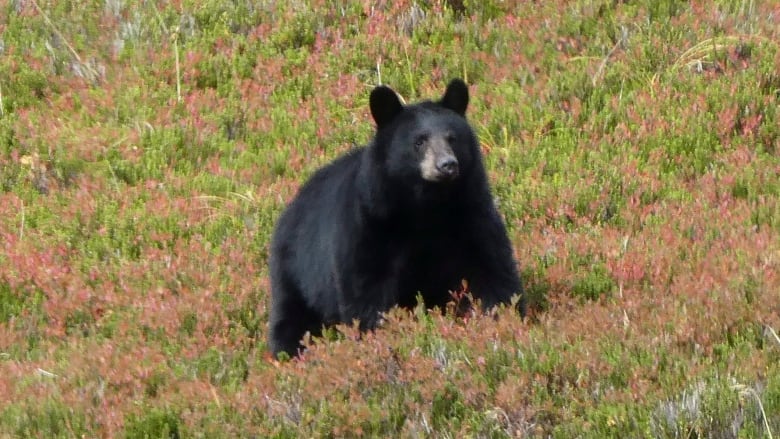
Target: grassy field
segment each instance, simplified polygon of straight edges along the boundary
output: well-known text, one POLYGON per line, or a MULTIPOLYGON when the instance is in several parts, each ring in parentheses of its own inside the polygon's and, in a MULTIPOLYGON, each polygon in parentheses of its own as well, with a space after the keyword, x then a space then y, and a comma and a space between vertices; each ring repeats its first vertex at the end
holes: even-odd
POLYGON ((780 3, 771 0, 389 1, 0 0, 0 437, 82 438, 307 437, 554 437, 772 438, 780 435, 780 3), (367 95, 378 82, 389 84, 409 101, 438 96, 453 76, 471 83, 470 118, 481 139, 489 175, 527 286, 532 311, 526 322, 507 309, 496 319, 393 310, 382 329, 359 340, 351 326, 314 343, 302 361, 275 362, 267 355, 268 240, 280 211, 311 172, 373 134, 367 95))

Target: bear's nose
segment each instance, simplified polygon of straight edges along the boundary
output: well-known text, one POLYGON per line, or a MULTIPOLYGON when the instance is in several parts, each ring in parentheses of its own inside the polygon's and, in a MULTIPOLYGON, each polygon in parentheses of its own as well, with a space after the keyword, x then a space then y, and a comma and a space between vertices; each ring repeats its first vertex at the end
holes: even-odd
POLYGON ((459 171, 459 168, 457 160, 454 157, 451 156, 442 158, 438 161, 436 166, 438 171, 444 176, 448 178, 453 178, 457 176, 459 171))

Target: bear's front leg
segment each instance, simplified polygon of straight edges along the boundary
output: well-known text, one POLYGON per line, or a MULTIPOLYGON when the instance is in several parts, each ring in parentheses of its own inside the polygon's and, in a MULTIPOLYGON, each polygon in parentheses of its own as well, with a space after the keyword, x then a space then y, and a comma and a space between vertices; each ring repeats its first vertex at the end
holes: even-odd
POLYGON ((506 230, 497 212, 486 214, 473 224, 479 232, 466 235, 470 237, 466 245, 471 256, 470 266, 466 277, 472 296, 481 300, 483 309, 487 310, 499 304, 509 304, 515 295, 521 295, 516 306, 522 317, 526 315, 526 300, 521 281, 506 230))
POLYGON ((373 256, 364 258, 359 261, 354 260, 346 265, 352 268, 341 271, 346 274, 340 278, 339 299, 339 305, 340 321, 350 323, 357 318, 361 332, 375 329, 381 318, 381 314, 387 311, 397 304, 399 299, 399 279, 400 273, 393 259, 377 248, 373 256))

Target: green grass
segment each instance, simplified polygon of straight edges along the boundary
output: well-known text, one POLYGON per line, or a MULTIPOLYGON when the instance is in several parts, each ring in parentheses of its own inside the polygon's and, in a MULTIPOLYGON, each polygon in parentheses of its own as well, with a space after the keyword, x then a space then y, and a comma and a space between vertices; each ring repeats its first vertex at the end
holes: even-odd
POLYGON ((598 1, 550 2, 403 1, 371 5, 354 1, 254 2, 0 1, 0 348, 0 437, 212 437, 776 437, 780 432, 780 187, 780 74, 780 38, 772 1, 598 1), (268 241, 281 210, 311 173, 353 146, 367 143, 372 131, 367 95, 381 81, 399 91, 407 102, 438 96, 450 78, 465 77, 473 94, 468 114, 480 137, 493 190, 520 263, 531 311, 525 322, 507 308, 495 318, 393 310, 379 331, 361 336, 345 325, 314 341, 302 361, 273 362, 266 351, 269 290, 268 241))

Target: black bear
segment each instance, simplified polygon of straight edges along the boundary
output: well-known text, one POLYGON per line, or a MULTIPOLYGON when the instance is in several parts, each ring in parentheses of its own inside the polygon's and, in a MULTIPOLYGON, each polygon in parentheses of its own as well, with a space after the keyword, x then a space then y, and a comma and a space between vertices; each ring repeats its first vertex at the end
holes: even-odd
POLYGON ((279 220, 272 240, 270 257, 271 299, 269 346, 274 355, 284 351, 292 356, 297 354, 306 330, 319 335, 323 326, 358 319, 361 331, 374 328, 383 312, 394 306, 414 307, 419 293, 427 307, 444 306, 465 281, 473 298, 480 299, 484 310, 510 301, 513 295, 521 294, 519 305, 521 314, 525 313, 521 282, 505 227, 492 199, 476 135, 464 116, 470 97, 464 81, 453 79, 441 99, 404 106, 393 89, 380 85, 370 93, 370 110, 377 127, 374 139, 367 146, 354 149, 318 171, 305 183, 279 220))

